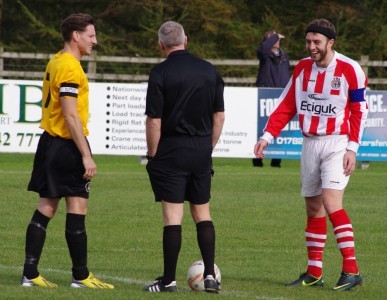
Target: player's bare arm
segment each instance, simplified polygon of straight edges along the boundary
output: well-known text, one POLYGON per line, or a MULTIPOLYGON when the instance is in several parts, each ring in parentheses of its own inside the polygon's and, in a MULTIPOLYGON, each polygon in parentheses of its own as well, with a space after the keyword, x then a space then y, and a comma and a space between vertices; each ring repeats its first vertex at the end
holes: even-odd
POLYGON ((89 180, 96 175, 97 169, 96 165, 93 159, 88 145, 83 132, 82 124, 77 111, 77 99, 73 97, 61 97, 60 99, 62 107, 63 115, 65 119, 66 125, 68 129, 73 140, 77 146, 82 156, 83 163, 85 170, 83 178, 89 180))
POLYGON ((161 134, 161 118, 153 118, 147 117, 146 120, 146 137, 147 143, 148 155, 152 157, 156 154, 161 134))
POLYGON ((225 113, 223 112, 215 112, 213 116, 213 124, 212 143, 212 148, 215 148, 221 134, 225 119, 225 113))

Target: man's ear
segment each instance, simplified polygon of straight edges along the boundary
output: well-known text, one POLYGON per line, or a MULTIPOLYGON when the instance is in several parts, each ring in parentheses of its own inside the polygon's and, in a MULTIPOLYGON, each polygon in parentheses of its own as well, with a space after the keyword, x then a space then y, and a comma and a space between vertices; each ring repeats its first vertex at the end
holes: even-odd
POLYGON ((79 39, 79 32, 78 31, 74 31, 73 30, 72 35, 73 40, 78 41, 79 39))
POLYGON ((164 51, 165 49, 165 47, 161 41, 158 41, 159 45, 161 50, 164 51))
POLYGON ((187 46, 188 39, 186 35, 184 41, 184 46, 187 46))

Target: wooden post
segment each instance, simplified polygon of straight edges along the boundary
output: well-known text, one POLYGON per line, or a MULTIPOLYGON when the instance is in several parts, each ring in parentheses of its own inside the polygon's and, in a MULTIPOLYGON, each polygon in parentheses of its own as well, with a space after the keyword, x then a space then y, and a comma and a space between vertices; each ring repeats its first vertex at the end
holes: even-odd
POLYGON ((90 56, 90 58, 87 65, 87 75, 88 79, 90 82, 94 82, 96 80, 97 76, 97 51, 95 51, 93 50, 90 56))
POLYGON ((4 51, 3 47, 0 47, 0 78, 3 78, 4 65, 3 60, 3 49, 4 51))
POLYGON ((369 61, 369 56, 367 55, 362 55, 361 58, 360 62, 359 62, 362 67, 363 70, 366 76, 367 78, 368 76, 368 68, 367 64, 369 61))

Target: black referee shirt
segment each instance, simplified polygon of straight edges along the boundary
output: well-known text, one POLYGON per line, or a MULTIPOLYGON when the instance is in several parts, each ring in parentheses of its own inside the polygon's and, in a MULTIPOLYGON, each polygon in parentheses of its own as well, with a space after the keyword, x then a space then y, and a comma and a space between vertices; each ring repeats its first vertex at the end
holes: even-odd
POLYGON ((184 135, 197 136, 209 136, 212 134, 213 122, 213 112, 224 112, 224 100, 223 96, 224 86, 223 80, 213 65, 206 61, 198 58, 194 56, 185 50, 178 50, 169 54, 166 60, 153 68, 150 73, 146 99, 146 109, 145 113, 148 117, 155 118, 161 118, 161 133, 163 137, 184 135))

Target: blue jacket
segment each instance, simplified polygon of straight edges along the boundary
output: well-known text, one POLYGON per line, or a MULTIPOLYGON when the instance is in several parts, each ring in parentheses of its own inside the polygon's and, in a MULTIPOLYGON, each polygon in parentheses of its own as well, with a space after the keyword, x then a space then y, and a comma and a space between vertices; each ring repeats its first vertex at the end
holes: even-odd
POLYGON ((278 34, 274 34, 260 44, 260 46, 257 50, 257 57, 259 60, 259 70, 256 82, 256 87, 280 87, 284 88, 287 84, 290 78, 290 65, 289 60, 287 55, 282 48, 279 48, 279 55, 275 55, 271 50, 273 46, 279 39, 278 34))

